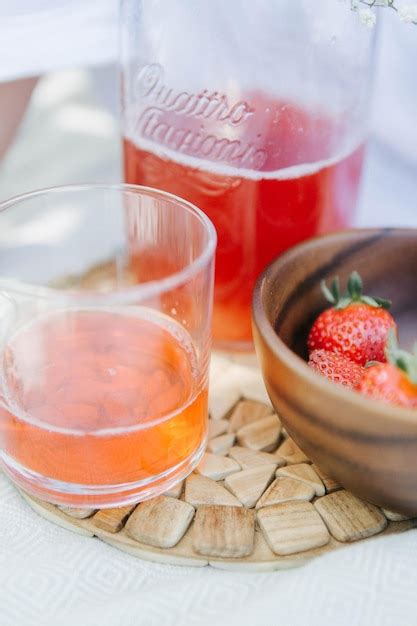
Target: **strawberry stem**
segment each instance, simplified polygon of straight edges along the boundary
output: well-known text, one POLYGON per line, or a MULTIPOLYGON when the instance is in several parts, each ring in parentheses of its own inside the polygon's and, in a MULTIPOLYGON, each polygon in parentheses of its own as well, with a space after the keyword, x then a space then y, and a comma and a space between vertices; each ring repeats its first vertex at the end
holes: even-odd
POLYGON ((336 276, 332 281, 330 289, 327 286, 324 280, 321 281, 321 289, 327 300, 333 304, 337 304, 340 299, 340 291, 339 280, 336 276))
POLYGON ((363 290, 363 282, 358 272, 353 271, 349 277, 347 287, 348 293, 353 301, 358 301, 361 299, 363 290))
POLYGON ((325 280, 321 281, 321 288, 326 300, 330 302, 338 311, 346 308, 353 303, 361 303, 376 308, 380 308, 389 309, 391 305, 391 301, 382 298, 370 296, 363 294, 363 282, 358 272, 353 271, 348 279, 347 290, 343 295, 340 291, 339 277, 336 277, 332 280, 330 288, 326 285, 325 280))
POLYGON ((398 341, 394 329, 390 329, 388 336, 387 344, 385 352, 387 360, 405 373, 413 384, 417 385, 417 346, 415 344, 413 354, 399 348, 398 341))

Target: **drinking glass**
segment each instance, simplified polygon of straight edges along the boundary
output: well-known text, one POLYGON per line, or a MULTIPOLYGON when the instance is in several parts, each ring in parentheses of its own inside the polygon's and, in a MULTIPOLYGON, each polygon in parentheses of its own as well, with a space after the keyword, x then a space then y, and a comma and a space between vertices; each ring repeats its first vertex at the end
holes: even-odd
POLYGON ((0 204, 0 457, 5 471, 20 487, 39 497, 60 504, 79 507, 107 507, 136 502, 165 491, 187 475, 201 459, 206 438, 208 369, 210 355, 213 266, 216 238, 214 227, 201 211, 189 203, 167 193, 133 185, 108 186, 97 185, 64 187, 33 192, 0 204))
POLYGON ((216 346, 228 349, 251 349, 250 303, 255 278, 274 257, 301 240, 350 225, 354 216, 363 157, 373 53, 374 31, 361 24, 359 12, 350 11, 350 3, 333 0, 227 0, 169 0, 121 0, 121 55, 122 121, 125 181, 151 185, 177 194, 197 204, 212 220, 218 232, 213 333, 216 346))

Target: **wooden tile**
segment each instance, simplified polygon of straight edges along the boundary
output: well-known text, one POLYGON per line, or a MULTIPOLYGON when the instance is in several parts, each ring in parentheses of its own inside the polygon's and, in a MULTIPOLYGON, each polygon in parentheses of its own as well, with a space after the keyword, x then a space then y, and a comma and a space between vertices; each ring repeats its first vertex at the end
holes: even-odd
POLYGON ((290 501, 301 500, 308 501, 312 500, 315 494, 315 489, 311 486, 298 480, 283 476, 277 478, 271 485, 259 500, 256 505, 256 509, 290 501))
POLYGON ((381 510, 375 506, 361 500, 346 490, 340 490, 318 499, 314 504, 317 510, 325 522, 330 532, 338 541, 345 542, 350 542, 365 538, 379 533, 386 527, 387 521, 381 510))
POLYGON ((233 459, 207 452, 204 455, 200 463, 195 470, 197 473, 215 480, 223 480, 228 476, 238 471, 241 469, 238 463, 233 459))
MULTIPOLYGON (((208 560, 195 552, 192 546, 192 540, 191 529, 189 529, 178 543, 174 546, 168 549, 163 549, 142 543, 132 538, 123 530, 116 535, 98 536, 107 544, 113 546, 122 551, 143 561, 149 561, 159 563, 165 565, 170 565, 194 567, 203 567, 209 564, 208 560)), ((164 622, 156 621, 153 626, 164 626, 164 622)), ((96 622, 95 626, 101 626, 96 622)), ((82 626, 86 626, 84 622, 82 626)))
POLYGON ((382 509, 382 511, 386 518, 391 522, 405 522, 405 521, 410 519, 414 519, 415 518, 408 516, 410 515, 404 515, 401 513, 396 513, 395 511, 391 511, 388 509, 382 509))
POLYGON ((273 552, 279 555, 287 555, 324 546, 329 542, 330 536, 325 525, 312 504, 308 502, 289 502, 264 508, 257 511, 257 519, 265 538, 273 552))
POLYGON ((134 509, 136 505, 131 505, 122 507, 106 509, 102 509, 97 512, 92 519, 92 521, 96 527, 107 532, 116 533, 120 531, 123 526, 126 519, 134 509))
POLYGON ((209 419, 208 422, 208 440, 212 439, 227 432, 229 424, 229 420, 221 419, 217 420, 209 419))
POLYGON ((270 399, 266 390, 261 371, 259 368, 255 369, 250 368, 240 368, 238 382, 241 394, 244 398, 260 402, 266 404, 270 404, 270 399))
POLYGON ((230 386, 225 382, 220 383, 222 384, 213 385, 210 391, 209 400, 209 412, 211 419, 217 420, 223 418, 238 401, 240 398, 240 390, 236 387, 230 386))
POLYGON ((227 454, 229 450, 233 445, 235 440, 235 435, 232 433, 228 433, 219 436, 212 439, 208 442, 207 449, 211 452, 215 454, 221 454, 219 455, 227 454))
POLYGON ((83 536, 89 537, 93 537, 94 533, 90 528, 89 520, 76 518, 68 516, 56 506, 29 495, 22 490, 18 489, 18 491, 31 508, 38 514, 52 523, 83 536))
POLYGON ((315 471, 318 475, 322 481, 326 489, 326 493, 330 493, 337 490, 343 488, 339 484, 325 473, 321 468, 314 464, 312 466, 315 471))
POLYGON ((412 517, 401 514, 390 510, 385 509, 381 509, 386 517, 389 521, 398 522, 413 519, 412 517))
MULTIPOLYGON (((305 501, 288 500, 288 498, 310 498, 317 501, 316 513, 324 496, 316 498, 310 485, 300 481, 300 476, 293 478, 278 473, 278 479, 269 485, 259 499, 255 510, 246 508, 220 479, 237 484, 235 493, 246 486, 242 481, 246 470, 286 464, 277 449, 267 452, 241 447, 236 443, 225 456, 208 455, 206 460, 211 458, 217 461, 212 468, 208 463, 205 470, 219 480, 216 482, 196 473, 190 478, 187 490, 176 484, 162 499, 185 506, 190 502, 183 502, 186 497, 201 511, 208 506, 210 511, 197 539, 203 544, 201 551, 209 554, 199 554, 193 547, 193 521, 189 522, 193 508, 187 510, 186 522, 190 525, 176 545, 165 550, 165 546, 175 542, 183 531, 183 526, 172 541, 166 541, 166 536, 177 528, 176 515, 162 511, 162 515, 146 511, 146 507, 155 507, 154 501, 139 506, 118 533, 100 530, 93 519, 85 518, 97 512, 92 510, 67 509, 42 502, 23 493, 23 497, 37 513, 56 524, 89 537, 97 536, 102 540, 139 558, 164 563, 218 567, 246 571, 264 571, 294 567, 340 547, 340 542, 332 536, 326 545, 311 548, 311 525, 303 510, 303 527, 300 534, 309 549, 291 554, 276 555, 270 547, 275 539, 278 543, 277 552, 291 552, 300 548, 294 535, 295 521, 275 529, 276 508, 290 507, 307 505, 309 515, 312 506, 305 501), (235 536, 248 512, 255 516, 255 537, 253 542, 253 530, 236 545, 235 536), (133 523, 137 512, 144 513, 144 522, 133 523), (214 509, 229 509, 234 513, 212 514, 214 509), (137 531, 138 540, 127 534, 126 525, 131 525, 132 536, 137 531), (263 528, 256 521, 257 516, 265 518, 263 528), (224 530, 229 516, 233 519, 229 530, 224 530), (218 458, 223 465, 219 475, 218 458), (230 461, 235 474, 230 474, 230 461), (160 529, 159 524, 165 524, 167 529, 160 529), (268 544, 266 538, 267 531, 270 535, 268 544), (290 547, 286 541, 289 537, 290 547)), ((219 419, 209 421, 210 440, 228 434, 229 420, 242 419, 239 426, 232 426, 239 430, 272 415, 272 409, 259 410, 258 419, 232 416, 236 407, 245 397, 247 406, 258 406, 257 402, 251 403, 246 392, 250 385, 261 387, 258 372, 255 376, 232 364, 233 373, 230 393, 226 392, 226 399, 216 397, 221 387, 228 387, 230 363, 225 358, 214 355, 212 362, 218 360, 214 374, 214 400, 210 402, 214 413, 219 419), (220 417, 226 410, 226 417, 220 417)), ((390 511, 383 512, 391 520, 379 536, 401 532, 416 526, 417 521, 390 511)), ((293 476, 301 462, 306 463, 305 456, 291 441, 282 449, 288 458, 293 476)), ((325 485, 327 492, 335 493, 339 486, 319 469, 311 466, 325 485)), ((281 428, 280 438, 285 438, 285 430, 281 428)), ((251 501, 242 496, 242 500, 248 505, 251 501)), ((104 516, 100 513, 98 520, 104 516)))
POLYGON ((77 508, 62 506, 58 505, 57 508, 67 515, 73 518, 78 519, 85 519, 91 517, 95 513, 97 509, 87 509, 77 508))
POLYGON ((261 465, 261 466, 239 472, 227 477, 225 481, 225 485, 242 503, 245 507, 250 508, 254 507, 256 503, 272 480, 274 476, 276 465, 261 465))
POLYGON ((204 476, 200 476, 192 473, 186 480, 185 491, 185 501, 196 507, 204 505, 210 505, 217 504, 227 506, 242 506, 239 500, 226 489, 222 486, 218 484, 213 480, 204 476))
POLYGON ((187 502, 164 496, 159 496, 140 504, 129 518, 126 524, 125 529, 126 533, 135 540, 148 545, 161 548, 170 548, 176 545, 182 538, 189 526, 194 515, 194 508, 187 502))
POLYGON ((282 467, 287 465, 287 462, 285 458, 281 456, 275 451, 274 453, 270 453, 274 456, 277 463, 278 468, 282 467))
POLYGON ((280 446, 277 451, 278 455, 285 459, 288 465, 292 464, 296 464, 308 462, 309 460, 304 453, 291 438, 287 438, 280 446))
POLYGON ((280 421, 276 415, 272 415, 267 417, 262 418, 243 427, 237 432, 237 440, 240 445, 254 450, 263 451, 270 451, 276 448, 279 438, 281 427, 280 421))
POLYGON ((312 468, 312 466, 306 463, 301 464, 296 464, 281 468, 277 470, 277 476, 287 476, 299 480, 304 483, 311 486, 315 491, 316 496, 325 496, 325 488, 323 483, 317 474, 312 468))
POLYGON ((269 405, 251 400, 242 400, 237 404, 232 413, 229 420, 228 431, 231 432, 236 432, 241 428, 252 422, 272 414, 274 409, 269 405))
POLYGON ((192 531, 193 535, 193 549, 200 554, 214 557, 235 558, 246 556, 251 554, 253 550, 255 530, 255 521, 253 512, 243 508, 224 506, 204 506, 198 509, 192 531))
POLYGON ((184 481, 185 480, 181 481, 175 485, 170 489, 163 494, 163 495, 175 498, 180 498, 182 491, 184 483, 184 481))
POLYGON ((269 465, 273 464, 277 467, 285 465, 285 461, 277 456, 270 453, 261 452, 252 450, 251 449, 239 446, 234 446, 229 451, 228 455, 239 463, 240 466, 243 470, 250 469, 264 465, 269 465))

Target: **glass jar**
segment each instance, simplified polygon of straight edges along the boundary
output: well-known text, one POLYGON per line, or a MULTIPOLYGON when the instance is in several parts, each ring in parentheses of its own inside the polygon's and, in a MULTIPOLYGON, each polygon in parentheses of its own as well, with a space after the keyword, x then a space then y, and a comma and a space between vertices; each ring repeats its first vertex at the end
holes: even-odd
POLYGON ((303 239, 349 226, 355 214, 366 137, 374 32, 361 23, 358 13, 350 10, 350 2, 298 0, 194 0, 121 0, 121 22, 122 123, 125 181, 165 189, 194 203, 210 217, 218 232, 213 331, 215 346, 227 349, 251 348, 251 295, 256 277, 274 257, 303 239))

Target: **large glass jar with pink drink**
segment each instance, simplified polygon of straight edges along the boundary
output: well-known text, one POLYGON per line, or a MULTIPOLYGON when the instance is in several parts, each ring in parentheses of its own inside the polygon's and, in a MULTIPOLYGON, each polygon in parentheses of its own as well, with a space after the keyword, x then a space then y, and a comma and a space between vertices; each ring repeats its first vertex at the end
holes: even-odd
POLYGON ((246 349, 251 347, 251 296, 255 278, 274 257, 303 239, 349 226, 355 213, 363 159, 372 68, 374 31, 358 11, 352 11, 349 2, 334 0, 227 0, 121 0, 121 56, 124 165, 125 181, 160 188, 192 201, 213 220, 218 234, 214 311, 214 338, 216 346, 228 349, 246 349))

